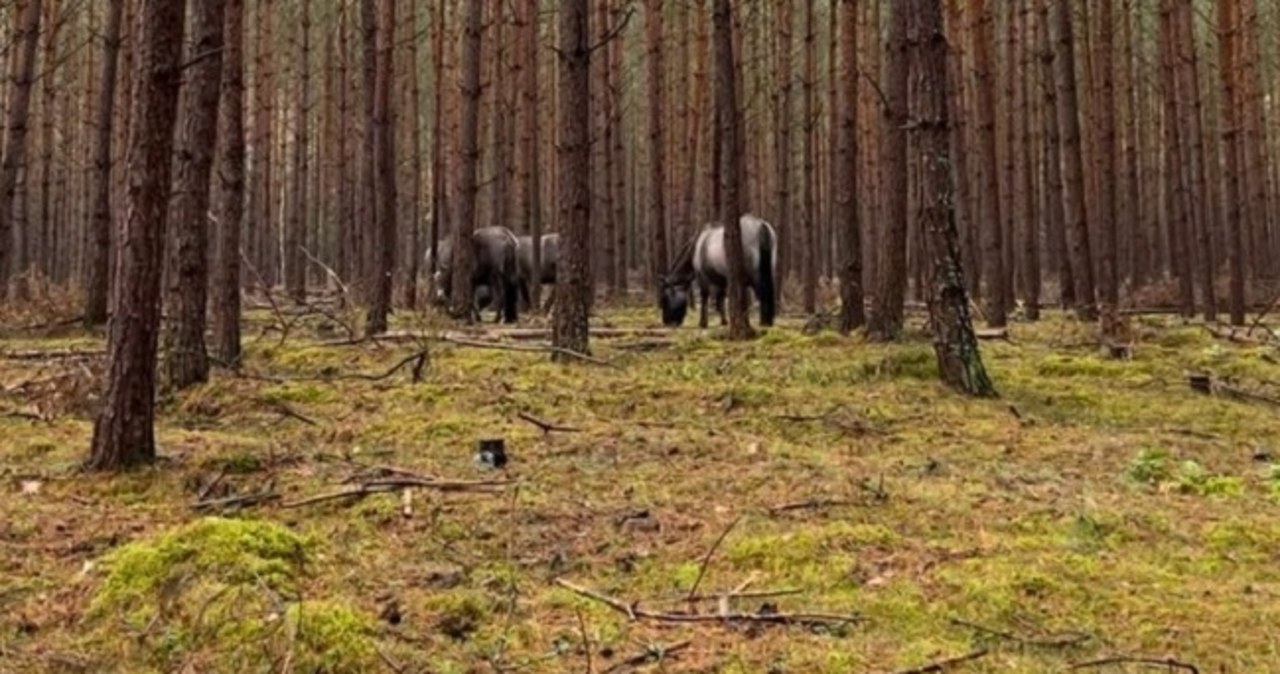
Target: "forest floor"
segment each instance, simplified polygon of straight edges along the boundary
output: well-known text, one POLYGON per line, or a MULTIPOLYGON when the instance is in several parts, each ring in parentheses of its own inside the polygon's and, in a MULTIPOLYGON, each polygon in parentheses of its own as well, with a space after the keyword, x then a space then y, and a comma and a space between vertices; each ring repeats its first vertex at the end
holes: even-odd
MULTIPOLYGON (((79 473, 89 443, 103 340, 73 330, 0 339, 0 670, 7 672, 907 672, 1052 672, 1091 662, 1082 671, 1143 671, 1107 658, 1168 659, 1210 672, 1280 672, 1280 391, 1280 350, 1267 344, 1231 340, 1171 317, 1136 317, 1132 360, 1111 360, 1097 347, 1096 330, 1054 312, 1038 324, 1014 323, 1006 340, 983 341, 983 354, 1002 397, 968 400, 937 384, 932 350, 917 327, 903 343, 881 346, 827 332, 808 336, 790 319, 750 343, 725 343, 717 328, 594 339, 595 363, 554 365, 546 355, 414 339, 355 345, 334 344, 343 329, 331 320, 300 319, 283 341, 268 311, 254 310, 242 374, 216 370, 211 383, 161 400, 157 467, 116 476, 79 473), (477 465, 474 445, 483 438, 504 438, 510 462, 499 471, 477 465), (300 504, 303 498, 362 486, 392 491, 300 504), (1214 375, 1212 395, 1187 386, 1196 371, 1214 375), (543 431, 520 414, 573 430, 543 431), (752 616, 726 623, 722 611, 752 616), (412 372, 425 346, 420 382, 412 372), (586 592, 617 598, 615 608, 586 592), (782 619, 771 613, 827 616, 782 619)), ((654 311, 606 311, 602 325, 653 327, 654 311)), ((431 328, 400 315, 398 329, 431 328)))

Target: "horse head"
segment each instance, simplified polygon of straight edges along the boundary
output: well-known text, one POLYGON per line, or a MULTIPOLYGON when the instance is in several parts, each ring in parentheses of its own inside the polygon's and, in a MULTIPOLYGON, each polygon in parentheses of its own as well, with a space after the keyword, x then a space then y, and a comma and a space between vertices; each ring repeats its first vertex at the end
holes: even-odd
POLYGON ((662 277, 661 282, 661 288, 659 296, 659 304, 664 325, 670 327, 678 327, 682 325, 687 314, 690 296, 690 286, 686 283, 681 283, 668 277, 662 277))

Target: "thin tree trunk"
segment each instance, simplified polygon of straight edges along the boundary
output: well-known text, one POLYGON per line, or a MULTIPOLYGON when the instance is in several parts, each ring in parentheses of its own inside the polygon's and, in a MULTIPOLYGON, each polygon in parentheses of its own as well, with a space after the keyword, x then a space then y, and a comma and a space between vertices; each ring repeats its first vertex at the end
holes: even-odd
POLYGON ((796 242, 797 223, 793 213, 791 185, 792 181, 792 93, 793 85, 792 46, 792 0, 777 0, 778 11, 776 39, 777 60, 775 74, 778 91, 776 170, 777 198, 778 206, 777 221, 780 225, 779 260, 783 262, 778 278, 783 288, 794 267, 790 262, 795 259, 793 252, 796 242))
POLYGON ((19 22, 14 40, 15 50, 11 63, 10 81, 11 85, 7 102, 3 158, 0 162, 0 301, 8 296, 9 285, 13 272, 13 230, 15 204, 19 175, 25 164, 31 93, 35 75, 36 49, 40 30, 41 0, 26 0, 26 4, 14 10, 19 22))
POLYGON ((867 331, 869 339, 880 341, 896 340, 902 332, 907 272, 906 264, 908 220, 907 120, 909 60, 910 56, 908 34, 911 19, 907 2, 894 2, 891 6, 888 58, 886 73, 885 128, 882 147, 885 184, 882 193, 884 197, 882 252, 876 296, 867 331))
POLYGON ((410 98, 409 110, 411 149, 411 179, 409 213, 411 231, 407 270, 405 277, 406 302, 408 310, 415 311, 418 307, 418 282, 422 252, 421 240, 422 220, 421 214, 422 192, 422 140, 421 97, 417 33, 418 29, 417 10, 418 2, 407 2, 408 9, 407 22, 412 36, 408 41, 408 76, 410 80, 410 98))
POLYGON ((839 7, 839 21, 841 33, 839 40, 840 72, 835 168, 834 185, 836 196, 832 226, 839 235, 840 244, 841 334, 847 334, 866 323, 862 283, 861 225, 857 200, 858 168, 858 131, 857 114, 858 98, 857 49, 857 8, 855 0, 841 0, 839 7))
POLYGON ((394 146, 394 118, 391 103, 391 90, 394 73, 394 38, 396 25, 395 0, 380 0, 376 42, 376 70, 373 97, 373 139, 375 166, 375 227, 373 241, 376 253, 375 268, 370 280, 371 299, 366 326, 366 335, 375 335, 386 331, 391 302, 397 243, 397 194, 394 146))
POLYGON ((226 366, 237 366, 241 357, 240 300, 240 235, 244 220, 245 194, 244 61, 244 0, 226 0, 221 93, 219 111, 217 191, 217 232, 216 261, 212 281, 213 351, 226 366))
POLYGON ((288 295, 297 303, 306 303, 306 259, 304 251, 306 244, 306 219, 305 214, 310 202, 307 193, 309 167, 306 154, 309 143, 310 75, 310 10, 311 0, 300 0, 299 5, 301 19, 299 27, 300 37, 297 57, 298 89, 295 95, 293 117, 296 128, 293 145, 292 200, 290 205, 283 246, 284 279, 288 295))
MULTIPOLYGON (((104 35, 103 55, 98 95, 97 116, 93 154, 91 221, 87 226, 88 236, 85 245, 86 260, 84 319, 86 327, 105 326, 108 316, 109 276, 112 221, 111 210, 112 125, 114 114, 118 63, 121 43, 121 29, 124 0, 110 0, 104 35)), ((0 248, 6 243, 0 239, 0 248)))
POLYGON ((1061 141, 1065 227, 1075 285, 1076 313, 1084 320, 1093 321, 1097 314, 1087 214, 1085 210, 1085 177, 1083 172, 1079 111, 1075 73, 1074 39, 1070 3, 1050 1, 1051 9, 1049 27, 1054 45, 1054 57, 1053 64, 1058 126, 1061 141))
POLYGON ((165 367, 169 387, 179 390, 208 380, 209 366, 205 342, 206 315, 208 288, 208 222, 210 177, 216 143, 224 24, 224 0, 193 0, 192 39, 186 61, 194 64, 185 73, 186 84, 183 88, 172 199, 170 203, 169 228, 173 248, 168 258, 167 280, 169 285, 166 300, 170 315, 165 336, 165 367))
MULTIPOLYGON (((663 0, 648 0, 645 8, 648 56, 649 118, 648 130, 650 159, 649 170, 649 220, 651 244, 651 273, 653 279, 661 279, 668 271, 669 258, 667 232, 665 188, 666 181, 665 148, 663 131, 665 112, 663 0)), ((562 77, 567 74, 566 65, 562 62, 562 77)), ((660 298, 662 288, 659 282, 657 291, 660 298)), ((562 178, 567 178, 570 174, 562 173, 562 178)), ((562 30, 566 27, 562 21, 562 30)), ((565 192, 566 197, 571 193, 565 192)))
POLYGON ((805 5, 804 26, 804 68, 802 110, 803 146, 803 212, 801 234, 801 267, 803 276, 802 297, 803 311, 807 314, 816 313, 820 262, 819 238, 818 233, 816 183, 818 179, 816 139, 817 126, 816 93, 817 82, 816 57, 815 0, 803 0, 805 5))
MULTIPOLYGON (((450 0, 437 0, 433 41, 433 64, 434 72, 433 83, 435 94, 432 127, 432 200, 429 248, 431 253, 429 273, 434 276, 439 260, 441 225, 447 223, 448 205, 446 201, 446 185, 447 161, 445 155, 444 129, 445 125, 447 87, 444 80, 445 43, 447 39, 446 6, 450 0)), ((524 0, 531 3, 537 0, 524 0)))
POLYGON ((1033 92, 1037 81, 1033 58, 1035 44, 1031 23, 1034 19, 1031 0, 1022 0, 1017 17, 1020 42, 1017 117, 1017 140, 1014 151, 1017 155, 1017 184, 1015 188, 1016 213, 1022 230, 1024 312, 1027 319, 1034 321, 1040 319, 1041 279, 1040 247, 1041 229, 1041 213, 1037 212, 1035 195, 1036 155, 1034 144, 1034 122, 1035 112, 1033 92))
POLYGON ((1240 74, 1240 9, 1237 0, 1218 0, 1219 47, 1222 87, 1221 99, 1222 133, 1225 150, 1225 182, 1226 218, 1230 275, 1230 318, 1232 325, 1243 326, 1245 319, 1246 304, 1245 293, 1244 254, 1241 218, 1241 195, 1239 175, 1241 165, 1239 112, 1242 107, 1241 94, 1237 79, 1240 74))
MULTIPOLYGON (((542 265, 541 168, 539 132, 540 128, 539 53, 538 45, 539 25, 537 0, 521 0, 516 5, 522 28, 521 42, 522 46, 520 60, 524 62, 521 81, 522 99, 520 181, 521 202, 517 212, 529 228, 533 245, 532 265, 534 270, 540 270, 542 265)), ((540 279, 531 279, 529 285, 531 312, 540 306, 541 284, 540 279)))
MULTIPOLYGON (((591 119, 589 17, 587 0, 562 0, 559 9, 559 60, 561 93, 559 115, 559 144, 560 200, 566 211, 558 266, 552 344, 559 349, 585 354, 589 352, 588 316, 591 288, 589 273, 591 197, 589 128, 591 119)), ((666 239, 660 235, 663 209, 653 208, 651 215, 656 215, 655 244, 666 239)), ((661 193, 663 185, 661 172, 656 170, 651 173, 653 191, 661 193)), ((650 37, 661 36, 661 23, 652 25, 650 37)), ((562 362, 570 361, 563 351, 557 351, 553 359, 562 362)), ((662 114, 655 114, 650 124, 662 125, 662 114)), ((658 153, 662 136, 658 135, 653 151, 658 153)), ((666 260, 655 256, 655 266, 666 260)), ((653 102, 660 113, 659 99, 653 102)), ((661 65, 659 48, 658 71, 661 65)), ((654 20, 655 11, 648 19, 654 20)))
POLYGON ((1200 278, 1203 314, 1207 321, 1217 320, 1217 305, 1214 284, 1216 269, 1211 233, 1216 229, 1216 214, 1210 193, 1207 172, 1201 97, 1198 68, 1198 53, 1194 32, 1194 13, 1191 0, 1178 0, 1174 24, 1177 28, 1178 60, 1180 76, 1179 98, 1182 103, 1182 120, 1188 144, 1186 158, 1191 159, 1185 165, 1190 172, 1191 199, 1190 204, 1197 255, 1193 259, 1200 278))
MULTIPOLYGON (((472 315, 472 299, 471 276, 474 265, 474 252, 471 235, 476 228, 476 210, 479 190, 478 177, 480 154, 478 143, 481 87, 480 82, 480 60, 482 45, 482 2, 469 3, 466 9, 462 50, 460 92, 462 100, 461 123, 458 145, 461 162, 458 173, 456 217, 453 226, 451 302, 450 311, 454 316, 466 316, 469 322, 472 315)), ((496 297, 497 289, 491 289, 496 297)))
POLYGON ((983 249, 984 273, 988 281, 986 315, 989 324, 996 327, 1006 325, 1009 301, 1005 266, 1003 232, 1005 222, 1000 181, 997 172, 998 162, 995 102, 996 74, 991 52, 995 37, 995 15, 987 0, 973 0, 971 9, 973 25, 972 30, 977 101, 977 125, 980 143, 981 168, 980 211, 977 219, 984 232, 983 249))
POLYGON ((112 322, 108 346, 109 363, 103 407, 96 419, 87 468, 113 471, 155 461, 154 420, 156 357, 161 308, 160 294, 174 130, 182 72, 179 68, 183 42, 185 1, 166 1, 141 4, 132 107, 133 126, 129 140, 130 174, 126 218, 122 230, 119 276, 114 290, 117 312, 112 322))
MULTIPOLYGON (((744 340, 752 336, 753 332, 747 316, 745 273, 742 236, 740 219, 742 215, 742 178, 741 157, 742 145, 739 135, 737 84, 733 42, 733 18, 730 0, 713 0, 713 29, 715 52, 716 113, 721 151, 719 170, 721 197, 718 219, 723 225, 729 267, 727 288, 728 300, 728 331, 730 340, 744 340)), ((810 264, 817 264, 817 260, 810 260, 810 264)))
POLYGON ((925 233, 932 269, 928 304, 940 374, 944 383, 970 395, 993 398, 996 392, 982 362, 971 318, 960 260, 958 234, 955 225, 951 185, 952 169, 948 154, 949 128, 947 97, 947 44, 942 25, 941 0, 911 0, 902 2, 918 24, 915 64, 920 71, 911 78, 915 144, 921 164, 920 178, 923 200, 919 213, 921 231, 925 233))
POLYGON ((1195 314, 1194 269, 1191 246, 1192 230, 1187 175, 1184 169, 1186 152, 1179 112, 1177 31, 1174 16, 1176 0, 1160 0, 1160 25, 1163 119, 1166 150, 1164 154, 1167 181, 1166 202, 1171 224, 1171 254, 1179 283, 1181 306, 1184 317, 1190 318, 1195 314))

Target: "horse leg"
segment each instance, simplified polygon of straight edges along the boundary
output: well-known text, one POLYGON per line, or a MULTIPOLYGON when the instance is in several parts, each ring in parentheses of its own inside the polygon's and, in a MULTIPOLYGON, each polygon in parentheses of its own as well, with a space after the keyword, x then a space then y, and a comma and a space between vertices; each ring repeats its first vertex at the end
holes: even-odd
POLYGON ((698 285, 700 298, 700 312, 699 325, 700 329, 706 329, 708 326, 708 319, 707 312, 709 296, 711 291, 704 279, 699 279, 698 285))
POLYGON ((715 297, 716 309, 720 317, 720 323, 722 327, 727 325, 727 317, 725 304, 727 295, 727 287, 717 287, 715 290, 715 297))

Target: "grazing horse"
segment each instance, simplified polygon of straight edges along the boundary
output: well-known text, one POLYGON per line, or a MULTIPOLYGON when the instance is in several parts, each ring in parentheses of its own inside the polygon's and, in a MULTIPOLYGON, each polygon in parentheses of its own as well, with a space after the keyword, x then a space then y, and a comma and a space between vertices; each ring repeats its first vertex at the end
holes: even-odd
MULTIPOLYGON (((508 228, 495 226, 481 228, 474 231, 471 238, 474 249, 474 263, 471 280, 475 311, 478 316, 481 309, 497 299, 495 323, 499 320, 513 324, 518 318, 518 298, 520 277, 517 260, 517 238, 508 228)), ((452 238, 440 240, 437 270, 433 277, 436 305, 447 303, 452 293, 452 238)), ((426 262, 429 268, 433 251, 429 249, 426 254, 426 262)))
MULTIPOLYGON (((540 269, 535 271, 533 261, 533 236, 518 236, 518 265, 520 273, 520 296, 526 308, 530 308, 532 304, 530 288, 532 284, 547 285, 556 284, 560 237, 559 233, 550 233, 541 235, 541 250, 540 269)), ((552 299, 548 298, 548 307, 552 299)))
MULTIPOLYGON (((729 268, 723 224, 714 223, 706 226, 692 239, 685 243, 678 254, 669 273, 662 278, 659 305, 664 325, 676 327, 683 323, 688 310, 692 284, 696 280, 702 300, 699 327, 707 328, 707 305, 712 293, 723 325, 726 321, 724 303, 727 293, 729 268)), ((740 220, 746 281, 760 302, 760 321, 763 326, 773 326, 776 317, 777 303, 775 280, 777 260, 776 233, 772 225, 758 217, 746 213, 740 220)))

